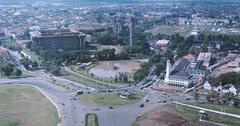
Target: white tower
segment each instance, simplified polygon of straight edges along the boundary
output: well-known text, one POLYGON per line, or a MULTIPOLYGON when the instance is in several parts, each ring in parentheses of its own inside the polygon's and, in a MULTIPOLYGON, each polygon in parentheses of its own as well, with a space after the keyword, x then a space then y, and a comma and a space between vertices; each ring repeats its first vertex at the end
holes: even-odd
POLYGON ((166 72, 165 79, 165 83, 169 83, 169 78, 171 66, 170 60, 168 60, 166 64, 166 72))
POLYGON ((129 43, 130 53, 132 53, 133 41, 133 19, 131 16, 130 20, 129 31, 129 43))

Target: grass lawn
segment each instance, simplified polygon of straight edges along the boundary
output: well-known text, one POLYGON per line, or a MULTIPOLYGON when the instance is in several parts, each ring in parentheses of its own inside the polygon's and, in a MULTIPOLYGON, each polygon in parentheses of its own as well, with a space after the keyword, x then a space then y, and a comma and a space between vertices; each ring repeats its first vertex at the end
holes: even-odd
POLYGON ((14 75, 7 77, 11 79, 15 79, 24 78, 33 77, 33 76, 23 71, 21 76, 18 76, 14 75))
POLYGON ((86 117, 86 121, 85 126, 98 126, 98 122, 97 115, 95 114, 87 114, 86 117))
POLYGON ((15 79, 24 78, 33 77, 33 76, 28 74, 24 72, 23 71, 21 76, 12 75, 8 77, 4 76, 0 76, 0 80, 2 78, 6 78, 15 79))
POLYGON ((30 56, 32 61, 36 61, 39 65, 41 64, 40 57, 41 56, 39 56, 35 53, 25 48, 23 48, 22 51, 30 56))
POLYGON ((150 32, 156 35, 156 34, 160 33, 164 34, 171 35, 175 33, 179 33, 179 34, 184 36, 185 35, 193 29, 191 27, 175 26, 159 25, 161 26, 158 26, 154 28, 149 30, 149 32, 150 32))
POLYGON ((123 105, 136 103, 141 99, 139 98, 131 99, 119 97, 121 96, 118 94, 112 93, 114 94, 84 94, 79 96, 78 99, 79 100, 81 100, 87 102, 91 104, 98 104, 110 106, 119 105, 123 105))
MULTIPOLYGON (((216 123, 221 123, 231 126, 239 126, 240 124, 240 123, 239 119, 226 116, 222 116, 214 113, 207 112, 209 120, 209 121, 218 122, 216 123)), ((199 110, 191 108, 180 106, 170 105, 170 107, 174 108, 178 113, 182 114, 186 117, 194 121, 198 121, 199 119, 199 110)))
MULTIPOLYGON (((107 78, 103 78, 94 76, 91 76, 88 72, 89 70, 86 71, 82 70, 76 70, 77 67, 75 66, 69 66, 68 68, 73 71, 79 74, 85 78, 89 80, 96 81, 94 82, 101 83, 108 83, 110 86, 110 84, 114 86, 123 86, 129 84, 127 83, 119 82, 115 82, 114 79, 107 78)), ((128 82, 131 83, 133 82, 133 79, 128 79, 132 81, 128 82)), ((94 64, 95 66, 97 65, 95 64, 94 64)), ((93 65, 92 68, 94 67, 93 65)), ((85 68, 88 69, 90 68, 85 68)))
POLYGON ((0 86, 0 126, 57 126, 58 120, 58 116, 57 111, 54 105, 42 94, 36 89, 35 89, 31 87, 19 86, 0 86))
POLYGON ((110 88, 114 89, 115 87, 104 85, 91 80, 86 79, 76 75, 70 73, 66 71, 62 70, 62 72, 63 72, 61 76, 58 77, 60 77, 71 81, 85 85, 91 87, 98 89, 112 89, 110 88))
POLYGON ((223 110, 227 113, 235 114, 240 115, 240 108, 238 108, 231 106, 225 106, 219 105, 208 103, 204 104, 198 104, 198 106, 203 108, 216 110, 217 111, 223 111, 223 110))

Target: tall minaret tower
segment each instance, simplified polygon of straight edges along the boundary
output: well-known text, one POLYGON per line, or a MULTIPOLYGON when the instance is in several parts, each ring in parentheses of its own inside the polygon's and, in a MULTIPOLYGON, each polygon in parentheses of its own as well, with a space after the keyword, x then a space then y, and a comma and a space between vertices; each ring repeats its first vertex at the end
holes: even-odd
POLYGON ((133 41, 133 19, 134 18, 130 17, 129 31, 129 43, 130 53, 132 53, 133 41))
POLYGON ((171 66, 170 60, 168 60, 166 64, 166 69, 165 82, 166 83, 168 84, 169 82, 169 78, 171 66))

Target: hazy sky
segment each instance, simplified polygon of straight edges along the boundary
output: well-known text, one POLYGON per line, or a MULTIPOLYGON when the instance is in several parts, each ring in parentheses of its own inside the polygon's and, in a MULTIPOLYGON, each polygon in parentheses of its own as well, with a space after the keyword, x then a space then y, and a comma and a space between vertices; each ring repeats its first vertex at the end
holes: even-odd
POLYGON ((145 1, 143 2, 155 1, 155 2, 157 1, 162 2, 181 1, 211 1, 211 2, 213 1, 218 2, 222 1, 227 2, 233 1, 240 2, 240 0, 0 0, 0 3, 6 3, 21 2, 30 3, 41 2, 45 1, 43 2, 141 2, 145 1))

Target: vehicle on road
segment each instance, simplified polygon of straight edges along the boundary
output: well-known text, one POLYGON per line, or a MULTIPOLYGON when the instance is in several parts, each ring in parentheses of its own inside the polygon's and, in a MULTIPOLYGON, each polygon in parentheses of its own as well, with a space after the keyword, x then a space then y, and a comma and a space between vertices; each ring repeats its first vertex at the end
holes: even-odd
POLYGON ((145 107, 145 106, 146 105, 142 104, 138 107, 142 108, 145 107))

